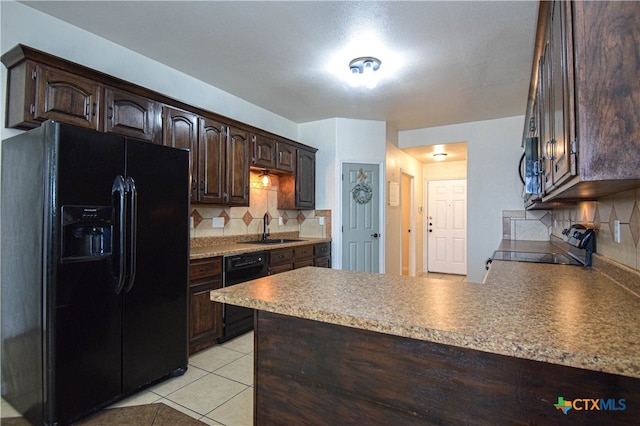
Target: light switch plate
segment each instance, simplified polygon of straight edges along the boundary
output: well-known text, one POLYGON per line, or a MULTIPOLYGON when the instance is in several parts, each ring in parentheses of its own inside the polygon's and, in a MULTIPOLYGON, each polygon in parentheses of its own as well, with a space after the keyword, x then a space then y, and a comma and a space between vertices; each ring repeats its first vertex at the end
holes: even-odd
POLYGON ((319 218, 319 225, 324 225, 325 223, 325 218, 321 216, 319 218))
POLYGON ((620 226, 620 220, 615 220, 614 223, 613 235, 613 239, 615 243, 621 243, 620 226))
POLYGON ((215 228, 224 228, 225 223, 224 222, 224 218, 222 217, 215 217, 213 218, 212 219, 212 227, 215 228))

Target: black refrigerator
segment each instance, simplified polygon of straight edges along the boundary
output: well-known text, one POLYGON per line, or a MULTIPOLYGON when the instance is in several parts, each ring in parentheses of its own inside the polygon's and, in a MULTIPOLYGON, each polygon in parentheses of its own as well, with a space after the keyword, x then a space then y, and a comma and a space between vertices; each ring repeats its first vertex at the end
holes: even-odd
POLYGON ((59 123, 49 120, 40 127, 2 141, 1 174, 1 245, 2 395, 32 423, 49 425, 69 423, 152 384, 187 371, 188 349, 189 152, 59 123))

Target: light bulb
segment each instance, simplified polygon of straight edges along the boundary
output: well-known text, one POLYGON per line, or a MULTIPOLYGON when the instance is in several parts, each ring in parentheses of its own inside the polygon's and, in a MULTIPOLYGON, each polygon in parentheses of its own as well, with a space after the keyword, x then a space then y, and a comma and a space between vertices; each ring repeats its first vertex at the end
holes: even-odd
POLYGON ((268 187, 270 183, 270 180, 268 174, 264 173, 261 179, 262 185, 264 187, 268 187))
POLYGON ((352 87, 355 87, 359 86, 360 82, 360 73, 358 67, 353 67, 349 70, 351 70, 351 74, 349 78, 349 82, 352 87))
POLYGON ((364 83, 366 87, 371 89, 376 87, 377 83, 376 79, 374 75, 373 62, 371 61, 365 61, 363 68, 363 77, 364 83))

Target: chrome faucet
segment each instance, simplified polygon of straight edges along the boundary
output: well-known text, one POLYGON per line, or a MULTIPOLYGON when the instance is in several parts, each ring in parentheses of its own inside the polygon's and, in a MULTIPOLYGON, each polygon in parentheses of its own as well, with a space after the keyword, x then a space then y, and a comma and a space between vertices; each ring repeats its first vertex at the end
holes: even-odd
POLYGON ((267 226, 268 226, 270 221, 269 217, 268 212, 264 214, 263 219, 263 229, 262 240, 265 241, 269 235, 268 229, 267 226))

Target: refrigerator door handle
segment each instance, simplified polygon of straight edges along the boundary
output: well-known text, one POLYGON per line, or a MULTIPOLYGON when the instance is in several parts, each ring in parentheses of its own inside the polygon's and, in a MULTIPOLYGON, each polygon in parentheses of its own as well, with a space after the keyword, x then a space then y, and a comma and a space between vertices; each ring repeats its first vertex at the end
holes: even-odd
POLYGON ((112 187, 112 199, 114 206, 114 210, 118 219, 117 226, 118 226, 117 233, 118 243, 116 244, 117 254, 113 253, 118 256, 117 265, 117 272, 114 270, 115 292, 118 295, 122 290, 124 286, 126 266, 126 242, 125 238, 126 220, 126 190, 124 178, 119 174, 114 180, 112 187))
POLYGON ((137 260, 136 257, 137 249, 136 251, 137 243, 137 202, 138 194, 134 179, 131 177, 127 177, 125 183, 126 188, 129 193, 129 220, 128 224, 129 228, 129 245, 128 249, 129 259, 128 266, 129 270, 128 274, 129 278, 125 291, 128 292, 132 289, 135 280, 137 260))

